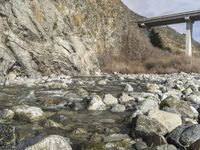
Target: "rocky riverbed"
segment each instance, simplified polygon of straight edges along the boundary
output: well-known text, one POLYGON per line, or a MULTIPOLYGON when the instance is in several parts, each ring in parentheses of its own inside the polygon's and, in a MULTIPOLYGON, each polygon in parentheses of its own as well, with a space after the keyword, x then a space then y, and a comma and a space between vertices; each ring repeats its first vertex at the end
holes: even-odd
POLYGON ((17 78, 1 79, 0 94, 0 149, 5 150, 72 150, 143 150, 182 150, 186 149, 193 150, 199 150, 200 140, 200 125, 198 124, 200 107, 200 74, 193 74, 179 73, 181 74, 161 75, 145 75, 141 74, 135 75, 124 75, 118 74, 99 76, 81 77, 59 76, 53 75, 36 79, 30 79, 18 77, 17 78))

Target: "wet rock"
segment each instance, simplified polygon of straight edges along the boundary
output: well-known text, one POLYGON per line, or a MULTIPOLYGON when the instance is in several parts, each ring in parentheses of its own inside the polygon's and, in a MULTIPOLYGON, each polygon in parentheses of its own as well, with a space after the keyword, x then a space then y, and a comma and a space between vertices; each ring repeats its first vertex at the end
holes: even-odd
POLYGON ((25 105, 18 105, 20 106, 15 106, 11 109, 13 110, 15 114, 17 119, 24 121, 30 122, 34 122, 44 120, 46 117, 45 113, 40 109, 41 108, 25 105))
POLYGON ((172 96, 170 96, 163 100, 162 101, 160 105, 161 108, 165 107, 169 107, 174 109, 184 118, 197 118, 198 116, 198 112, 194 112, 194 108, 193 110, 190 105, 184 101, 182 101, 172 96))
POLYGON ((119 99, 119 103, 123 104, 121 103, 127 103, 134 100, 134 98, 130 96, 126 93, 122 93, 122 95, 119 99))
POLYGON ((110 94, 106 94, 104 97, 103 102, 108 106, 112 106, 118 104, 118 102, 117 98, 116 98, 110 94))
POLYGON ((64 137, 57 135, 51 135, 43 139, 39 142, 25 149, 26 150, 52 150, 50 149, 55 150, 72 150, 72 149, 69 143, 64 137))
POLYGON ((16 142, 15 127, 8 125, 0 125, 0 149, 4 149, 5 147, 9 147, 10 145, 10 147, 15 146, 16 142), (4 148, 2 148, 3 146, 4 148))
POLYGON ((44 125, 45 127, 50 128, 61 128, 62 130, 63 126, 63 125, 59 123, 55 122, 51 120, 46 120, 45 124, 44 125))
POLYGON ((188 146, 200 139, 200 126, 198 123, 197 125, 193 125, 185 129, 182 133, 180 139, 180 143, 184 145, 184 146, 188 146))
POLYGON ((156 120, 157 119, 152 118, 142 115, 138 115, 137 117, 132 120, 132 129, 133 129, 132 133, 133 137, 144 137, 151 134, 152 133, 156 133, 160 135, 165 135, 167 132, 167 128, 156 120))
POLYGON ((123 112, 127 109, 126 108, 125 106, 121 104, 116 104, 118 105, 113 106, 111 110, 113 112, 123 112))
POLYGON ((176 114, 171 113, 159 110, 154 110, 156 111, 151 111, 148 115, 148 116, 157 120, 166 127, 169 132, 170 132, 174 129, 182 124, 182 121, 180 116, 176 114))
POLYGON ((37 102, 46 107, 57 106, 62 106, 66 105, 67 101, 66 103, 66 100, 63 99, 58 97, 44 96, 46 97, 40 97, 37 101, 37 102))
POLYGON ((124 92, 129 93, 134 91, 133 87, 129 84, 126 84, 125 89, 124 87, 124 92))
POLYGON ((100 110, 101 111, 106 110, 106 106, 103 102, 101 98, 97 95, 96 95, 92 96, 92 97, 89 104, 88 109, 88 110, 92 110, 95 111, 96 110, 100 110))
POLYGON ((191 125, 183 125, 179 126, 169 133, 166 138, 168 142, 169 143, 174 145, 178 147, 182 147, 182 145, 179 140, 180 140, 181 135, 184 130, 190 126, 191 125))
POLYGON ((113 142, 120 141, 124 139, 130 139, 130 137, 126 134, 112 134, 104 138, 104 142, 113 142))
POLYGON ((14 118, 14 112, 12 110, 8 109, 4 109, 0 111, 0 117, 1 119, 10 120, 14 118))
POLYGON ((74 130, 73 133, 74 135, 87 134, 87 131, 85 129, 81 128, 78 128, 74 130))

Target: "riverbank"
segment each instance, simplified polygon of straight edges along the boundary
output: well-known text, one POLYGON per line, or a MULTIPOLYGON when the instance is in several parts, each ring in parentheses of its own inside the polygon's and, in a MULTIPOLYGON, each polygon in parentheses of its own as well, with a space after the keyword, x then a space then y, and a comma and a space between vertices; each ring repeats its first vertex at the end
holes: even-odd
POLYGON ((0 131, 3 135, 0 141, 0 147, 4 149, 26 149, 31 150, 48 148, 53 146, 55 150, 71 149, 78 150, 100 150, 104 149, 108 150, 115 149, 119 150, 123 149, 125 150, 156 149, 193 149, 198 148, 200 137, 199 131, 200 127, 198 123, 199 119, 200 89, 200 78, 199 74, 190 74, 182 73, 178 74, 158 75, 143 74, 123 75, 117 73, 112 75, 81 77, 59 76, 52 75, 48 77, 42 77, 37 79, 17 78, 6 80, 1 79, 0 96, 1 105, 0 112, 0 131))

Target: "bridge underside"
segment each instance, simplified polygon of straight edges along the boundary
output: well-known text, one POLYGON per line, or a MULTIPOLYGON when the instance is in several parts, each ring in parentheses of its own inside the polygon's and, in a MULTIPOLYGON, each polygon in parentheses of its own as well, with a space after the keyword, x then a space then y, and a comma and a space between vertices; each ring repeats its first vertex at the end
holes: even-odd
POLYGON ((175 14, 164 16, 157 17, 145 19, 137 22, 139 27, 144 28, 146 33, 148 34, 148 30, 153 27, 167 25, 182 23, 186 23, 186 37, 185 48, 185 52, 187 56, 192 56, 192 39, 193 23, 200 20, 200 10, 196 11, 194 11, 182 13, 175 14))

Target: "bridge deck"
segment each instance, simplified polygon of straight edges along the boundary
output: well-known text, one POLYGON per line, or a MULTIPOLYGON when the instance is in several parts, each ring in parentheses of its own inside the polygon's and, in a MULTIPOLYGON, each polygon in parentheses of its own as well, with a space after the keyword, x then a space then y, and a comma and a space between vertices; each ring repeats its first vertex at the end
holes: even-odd
POLYGON ((185 17, 189 17, 191 21, 196 21, 200 20, 200 10, 195 10, 197 11, 192 11, 188 12, 180 13, 169 15, 156 17, 150 18, 145 19, 137 22, 140 27, 142 27, 142 24, 144 24, 149 27, 159 26, 163 25, 167 25, 181 23, 187 22, 186 21, 185 17))

